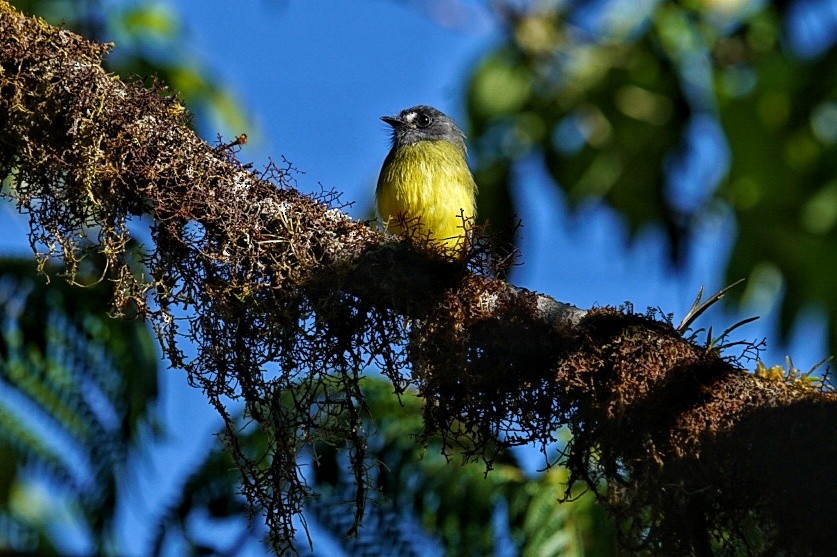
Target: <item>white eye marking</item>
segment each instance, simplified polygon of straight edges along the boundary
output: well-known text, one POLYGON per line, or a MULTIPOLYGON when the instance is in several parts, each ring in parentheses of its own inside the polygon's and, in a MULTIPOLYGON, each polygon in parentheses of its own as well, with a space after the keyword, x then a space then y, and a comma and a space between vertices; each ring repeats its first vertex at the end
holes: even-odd
POLYGON ((409 112, 404 116, 404 120, 409 123, 412 123, 415 119, 418 113, 414 112, 409 112))

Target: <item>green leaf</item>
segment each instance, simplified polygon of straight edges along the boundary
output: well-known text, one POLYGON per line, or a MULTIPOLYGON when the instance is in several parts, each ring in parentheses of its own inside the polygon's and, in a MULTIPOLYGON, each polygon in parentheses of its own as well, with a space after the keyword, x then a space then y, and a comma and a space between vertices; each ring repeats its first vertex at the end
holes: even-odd
MULTIPOLYGON (((820 59, 807 63, 788 57, 775 43, 769 50, 752 50, 747 63, 718 71, 718 86, 720 115, 733 157, 730 173, 720 192, 738 216, 738 235, 726 272, 728 277, 751 276, 754 287, 748 289, 744 296, 756 296, 762 269, 776 269, 781 286, 771 294, 780 305, 781 331, 785 339, 802 308, 818 303, 828 311, 832 351, 837 348, 834 324, 837 313, 837 252, 834 247, 837 242, 837 144, 822 125, 837 98, 837 51, 831 49, 820 59), (754 79, 751 88, 743 90, 729 86, 727 75, 746 70, 754 79)), ((751 34, 765 35, 764 29, 772 25, 777 35, 778 21, 762 15, 735 39, 744 47, 755 42, 751 34)))
POLYGON ((120 23, 129 34, 141 37, 146 40, 151 37, 161 40, 172 39, 179 31, 179 25, 168 6, 158 3, 136 6, 127 9, 121 14, 120 23))
MULTIPOLYGON (((0 445, 5 459, 0 488, 0 512, 14 512, 12 503, 30 492, 21 482, 21 471, 37 471, 62 487, 55 497, 67 497, 78 505, 81 519, 101 542, 114 517, 116 485, 132 447, 157 398, 157 359, 147 325, 141 321, 115 320, 108 316, 109 283, 103 281, 86 288, 71 287, 64 280, 56 279, 47 284, 46 277, 37 273, 33 262, 0 258, 0 386, 4 396, 0 399, 0 445)), ((49 532, 45 525, 32 524, 33 529, 49 532)))
POLYGON ((683 224, 669 204, 665 192, 667 178, 664 162, 682 148, 683 134, 691 114, 670 56, 648 33, 635 42, 574 43, 561 33, 555 33, 551 52, 532 52, 524 34, 517 37, 521 42, 504 44, 479 65, 469 81, 468 109, 476 176, 480 191, 480 217, 489 219, 506 239, 516 225, 512 193, 514 173, 510 171, 516 161, 533 153, 542 153, 547 170, 574 205, 593 200, 604 202, 624 216, 632 233, 649 224, 663 225, 670 235, 675 252, 682 240, 683 224))
MULTIPOLYGON (((521 555, 612 555, 613 530, 601 526, 604 515, 591 493, 563 504, 567 471, 558 466, 533 477, 527 476, 510 453, 502 455, 489 472, 483 463, 465 462, 459 453, 441 454, 441 441, 432 437, 423 448, 416 440, 422 431, 422 401, 409 391, 399 399, 392 392, 392 385, 383 379, 366 378, 362 385, 368 412, 364 429, 370 431, 369 454, 380 495, 373 498, 357 540, 343 540, 349 553, 360 547, 390 547, 396 543, 393 536, 412 548, 403 524, 419 524, 428 536, 439 541, 448 555, 483 555, 497 553, 501 540, 509 536, 521 555), (395 514, 402 527, 382 533, 373 526, 395 514), (501 508, 506 508, 506 532, 497 529, 497 516, 501 508)), ((341 445, 317 447, 318 460, 315 465, 316 489, 322 496, 309 504, 307 512, 338 537, 342 535, 346 488, 352 484, 347 457, 341 445)))

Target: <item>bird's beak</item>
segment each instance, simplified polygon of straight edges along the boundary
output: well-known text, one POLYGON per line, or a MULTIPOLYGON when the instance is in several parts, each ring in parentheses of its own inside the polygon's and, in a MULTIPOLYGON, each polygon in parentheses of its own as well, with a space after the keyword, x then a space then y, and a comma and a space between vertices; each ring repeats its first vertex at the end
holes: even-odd
POLYGON ((396 117, 388 116, 381 116, 380 119, 394 128, 400 127, 405 123, 396 117))

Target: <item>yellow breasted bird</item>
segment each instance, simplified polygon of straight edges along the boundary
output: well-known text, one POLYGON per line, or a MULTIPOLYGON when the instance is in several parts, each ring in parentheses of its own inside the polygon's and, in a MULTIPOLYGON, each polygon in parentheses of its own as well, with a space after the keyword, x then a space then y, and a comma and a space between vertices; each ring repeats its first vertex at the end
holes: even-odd
POLYGON ((418 240, 428 239, 448 255, 462 255, 467 247, 467 232, 464 224, 471 224, 476 215, 475 197, 477 188, 466 160, 466 148, 464 135, 453 120, 437 109, 423 105, 405 109, 395 117, 385 116, 380 118, 392 127, 392 147, 383 164, 376 187, 376 201, 378 213, 389 231, 418 240))

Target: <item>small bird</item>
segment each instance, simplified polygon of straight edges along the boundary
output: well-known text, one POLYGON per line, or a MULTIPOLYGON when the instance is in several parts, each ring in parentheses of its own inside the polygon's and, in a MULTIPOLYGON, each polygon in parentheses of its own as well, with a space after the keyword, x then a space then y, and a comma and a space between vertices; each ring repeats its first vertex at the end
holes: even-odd
POLYGON ((465 136, 453 120, 433 107, 421 105, 403 110, 396 117, 384 116, 380 118, 392 127, 392 147, 384 162, 377 182, 376 199, 378 213, 388 231, 417 240, 428 240, 446 255, 460 257, 466 252, 468 235, 465 224, 471 225, 476 215, 475 198, 477 187, 466 160, 465 136))

